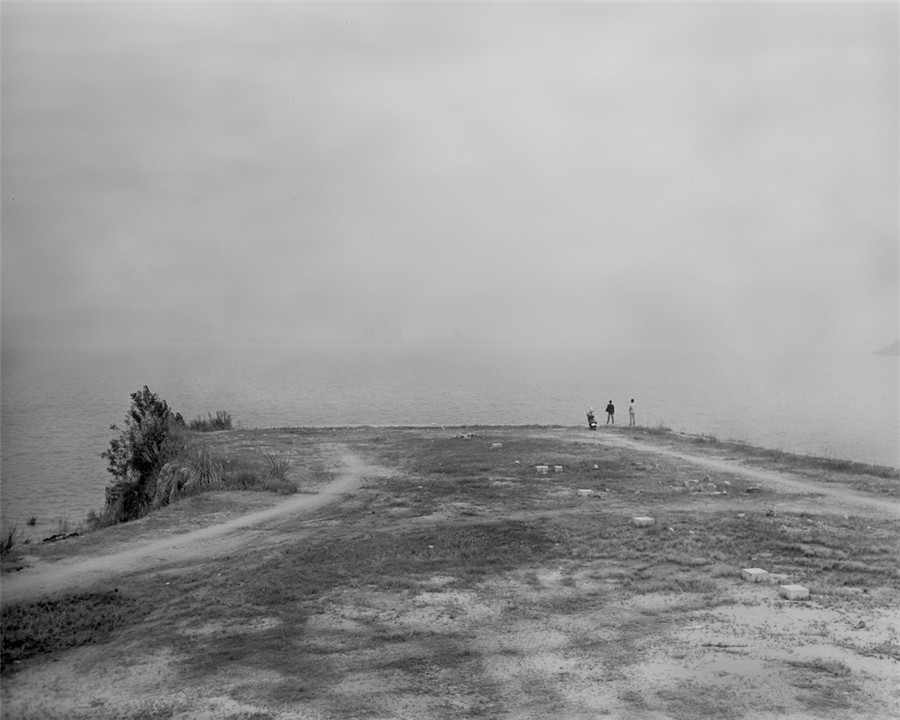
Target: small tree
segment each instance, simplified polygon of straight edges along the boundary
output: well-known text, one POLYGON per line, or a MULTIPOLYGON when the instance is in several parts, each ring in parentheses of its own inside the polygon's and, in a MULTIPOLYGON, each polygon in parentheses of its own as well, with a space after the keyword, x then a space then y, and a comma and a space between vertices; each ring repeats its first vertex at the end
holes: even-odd
POLYGON ((114 522, 122 522, 140 517, 151 505, 154 498, 156 477, 165 463, 179 455, 185 447, 179 430, 184 424, 181 414, 172 413, 166 402, 144 386, 142 390, 131 394, 131 408, 125 420, 125 429, 112 424, 109 428, 119 434, 110 441, 110 448, 100 455, 109 462, 107 469, 114 479, 106 492, 106 511, 114 522))

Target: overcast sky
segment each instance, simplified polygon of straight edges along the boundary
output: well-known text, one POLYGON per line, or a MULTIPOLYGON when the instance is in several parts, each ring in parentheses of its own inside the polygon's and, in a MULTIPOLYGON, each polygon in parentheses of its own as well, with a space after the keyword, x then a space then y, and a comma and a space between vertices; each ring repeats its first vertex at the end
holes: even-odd
POLYGON ((2 342, 29 337, 126 337, 589 342, 594 343, 851 343, 879 347, 898 337, 898 9, 896 4, 562 4, 2 3, 2 342))

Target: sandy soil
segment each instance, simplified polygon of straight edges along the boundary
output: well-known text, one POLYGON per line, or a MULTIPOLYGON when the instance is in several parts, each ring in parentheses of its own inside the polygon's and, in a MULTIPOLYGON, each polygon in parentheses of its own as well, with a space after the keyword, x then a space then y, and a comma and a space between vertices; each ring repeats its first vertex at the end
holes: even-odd
MULTIPOLYGON (((345 658, 337 688, 348 708, 344 713, 302 701, 274 705, 265 699, 281 678, 251 668, 239 676, 215 676, 198 685, 178 678, 174 654, 128 647, 129 662, 106 660, 102 648, 87 647, 67 652, 53 662, 28 666, 3 685, 2 718, 120 717, 247 720, 354 717, 389 718, 471 717, 540 718, 564 705, 566 718, 877 718, 900 718, 900 658, 883 649, 900 647, 900 608, 888 609, 850 600, 839 608, 781 600, 773 585, 717 580, 731 601, 709 608, 694 596, 661 592, 619 598, 610 590, 629 568, 612 564, 573 574, 562 567, 486 580, 473 589, 451 590, 454 578, 435 575, 411 594, 339 591, 328 610, 307 619, 305 643, 345 658), (400 668, 422 656, 417 645, 437 630, 442 638, 467 638, 458 664, 418 668, 430 687, 410 687, 400 668), (602 611, 594 607, 552 615, 530 612, 527 608, 567 602, 576 593, 603 598, 602 611), (387 627, 411 640, 372 648, 357 639, 374 627, 387 627), (652 685, 666 701, 666 710, 649 702, 641 689, 652 685), (464 660, 473 651, 481 658, 476 675, 464 660), (508 617, 515 608, 525 608, 512 623, 508 617), (483 701, 485 687, 491 687, 492 703, 483 701)), ((109 547, 51 562, 41 562, 1 581, 4 605, 113 581, 124 572, 191 565, 218 554, 259 551, 298 526, 288 523, 358 491, 365 479, 392 474, 345 449, 337 455, 340 477, 316 494, 295 496, 274 506, 195 531, 109 547)), ((900 513, 897 503, 730 462, 610 435, 601 442, 671 458, 792 491, 815 493, 809 503, 837 514, 854 511, 895 519, 900 513)), ((227 635, 252 641, 279 626, 278 618, 258 617, 237 627, 214 621, 193 623, 178 630, 187 640, 227 635)))

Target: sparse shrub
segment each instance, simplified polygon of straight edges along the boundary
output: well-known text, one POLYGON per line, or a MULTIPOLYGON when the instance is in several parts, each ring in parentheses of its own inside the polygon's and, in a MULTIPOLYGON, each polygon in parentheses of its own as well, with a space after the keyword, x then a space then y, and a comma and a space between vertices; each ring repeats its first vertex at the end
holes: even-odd
POLYGON ((292 465, 291 461, 286 457, 269 454, 265 454, 267 483, 265 482, 265 489, 282 494, 290 494, 296 492, 296 487, 287 477, 289 471, 292 465))
POLYGON ((223 474, 223 466, 221 461, 211 455, 208 449, 204 448, 200 448, 192 457, 190 462, 191 470, 191 484, 194 489, 198 490, 213 487, 221 483, 223 474))
POLYGON ((219 410, 216 414, 214 418, 211 413, 207 413, 207 418, 198 417, 189 423, 189 429, 200 432, 205 432, 225 430, 232 430, 232 418, 228 412, 219 410))
POLYGON ((37 520, 36 516, 33 516, 29 517, 26 523, 28 526, 33 527, 36 525, 37 520))
POLYGON ((288 457, 267 453, 256 453, 251 456, 229 456, 220 461, 221 472, 219 485, 225 489, 272 492, 283 494, 291 494, 297 491, 296 485, 287 477, 292 465, 288 457))

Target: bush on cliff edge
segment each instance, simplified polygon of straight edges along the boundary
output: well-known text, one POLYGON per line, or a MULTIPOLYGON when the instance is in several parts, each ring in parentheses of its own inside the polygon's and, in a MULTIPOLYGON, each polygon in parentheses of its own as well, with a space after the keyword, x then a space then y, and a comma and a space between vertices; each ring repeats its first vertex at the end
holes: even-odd
POLYGON ((100 454, 108 463, 107 471, 115 478, 106 490, 106 504, 102 520, 103 525, 131 520, 140 517, 153 505, 156 488, 156 479, 165 464, 185 453, 186 444, 183 433, 185 425, 180 414, 172 412, 167 403, 145 385, 142 390, 131 394, 131 406, 123 429, 114 424, 109 428, 119 434, 110 441, 109 449, 100 454))

